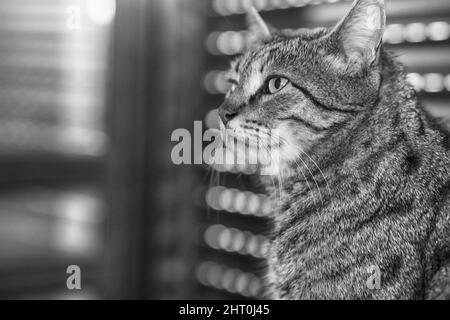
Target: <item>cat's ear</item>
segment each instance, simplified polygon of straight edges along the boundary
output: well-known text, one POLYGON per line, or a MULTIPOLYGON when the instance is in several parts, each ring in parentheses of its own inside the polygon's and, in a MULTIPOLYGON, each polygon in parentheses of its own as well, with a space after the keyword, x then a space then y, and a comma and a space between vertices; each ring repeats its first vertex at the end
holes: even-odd
POLYGON ((271 33, 270 28, 264 21, 255 8, 252 6, 247 10, 246 20, 247 24, 252 40, 256 42, 264 40, 271 37, 271 33))
POLYGON ((385 27, 385 8, 383 0, 356 0, 348 13, 333 29, 332 34, 338 42, 338 46, 340 50, 344 55, 344 59, 348 66, 353 69, 374 63, 378 60, 380 46, 385 27))

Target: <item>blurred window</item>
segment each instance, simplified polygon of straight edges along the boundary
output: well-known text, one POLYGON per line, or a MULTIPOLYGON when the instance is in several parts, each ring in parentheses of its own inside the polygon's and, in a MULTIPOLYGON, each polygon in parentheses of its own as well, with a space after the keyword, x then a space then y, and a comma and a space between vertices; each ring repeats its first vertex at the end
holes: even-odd
POLYGON ((99 295, 99 270, 104 247, 104 202, 101 187, 101 170, 104 156, 108 148, 108 138, 104 131, 105 95, 110 33, 115 11, 115 0, 84 1, 80 0, 2 0, 0 5, 0 114, 0 296, 8 297, 69 298, 95 297, 99 295), (66 267, 74 263, 81 267, 85 291, 72 293, 66 289, 66 267))

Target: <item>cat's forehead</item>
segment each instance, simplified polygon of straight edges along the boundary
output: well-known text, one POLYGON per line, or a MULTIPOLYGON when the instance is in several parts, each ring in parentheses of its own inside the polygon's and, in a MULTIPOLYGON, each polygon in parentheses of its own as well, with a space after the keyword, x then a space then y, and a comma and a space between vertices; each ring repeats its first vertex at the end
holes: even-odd
POLYGON ((259 70, 260 73, 274 62, 281 62, 287 57, 295 56, 301 46, 307 47, 310 42, 320 39, 329 31, 325 28, 307 29, 303 28, 295 30, 285 31, 283 35, 277 37, 260 45, 251 47, 233 60, 231 61, 229 70, 228 71, 228 77, 236 79, 241 78, 246 75, 254 73, 259 70))
POLYGON ((261 85, 263 81, 263 73, 264 61, 262 57, 255 58, 257 57, 253 56, 253 58, 249 56, 250 52, 246 52, 240 57, 232 61, 230 65, 230 68, 227 73, 227 78, 233 82, 238 83, 242 85, 243 92, 247 95, 251 95, 255 93, 261 85))
POLYGON ((279 41, 253 47, 249 49, 244 52, 230 63, 230 67, 228 71, 228 76, 235 78, 240 78, 256 73, 262 73, 268 65, 280 47, 280 41, 279 41))

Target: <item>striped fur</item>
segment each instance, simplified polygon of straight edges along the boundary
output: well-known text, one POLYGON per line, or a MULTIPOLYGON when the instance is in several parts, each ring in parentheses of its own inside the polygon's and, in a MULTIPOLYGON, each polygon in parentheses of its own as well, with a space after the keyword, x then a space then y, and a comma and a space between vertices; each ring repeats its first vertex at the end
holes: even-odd
POLYGON ((436 287, 449 282, 447 278, 450 258, 450 166, 449 135, 424 110, 411 86, 406 81, 403 67, 379 45, 378 33, 364 41, 354 40, 344 46, 358 26, 348 24, 361 23, 366 8, 375 6, 377 20, 385 15, 382 0, 357 0, 350 12, 334 29, 302 30, 289 35, 277 34, 262 40, 235 60, 227 76, 237 84, 221 107, 222 112, 232 110, 235 115, 226 126, 241 128, 239 135, 252 135, 260 129, 277 129, 281 136, 279 173, 276 177, 262 178, 272 196, 276 212, 270 252, 268 280, 273 297, 283 299, 405 299, 434 298, 433 292, 449 292, 436 287), (268 95, 259 90, 270 75, 279 75, 291 80, 287 86, 275 94, 268 95), (367 283, 373 265, 381 270, 381 288, 372 290, 367 283), (358 48, 359 42, 369 48, 358 48))

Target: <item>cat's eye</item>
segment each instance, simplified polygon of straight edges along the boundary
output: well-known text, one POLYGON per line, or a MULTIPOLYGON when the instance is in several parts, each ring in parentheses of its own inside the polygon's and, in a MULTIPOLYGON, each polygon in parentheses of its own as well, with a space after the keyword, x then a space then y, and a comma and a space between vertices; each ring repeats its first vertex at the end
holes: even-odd
POLYGON ((236 89, 237 85, 233 83, 229 85, 228 89, 225 94, 225 97, 228 98, 235 89, 236 89))
POLYGON ((279 91, 284 88, 289 81, 288 79, 281 77, 273 77, 268 80, 266 90, 268 94, 273 94, 279 91))
POLYGON ((226 79, 226 80, 228 84, 228 89, 225 95, 228 99, 228 97, 236 88, 238 83, 236 80, 232 79, 226 79))

